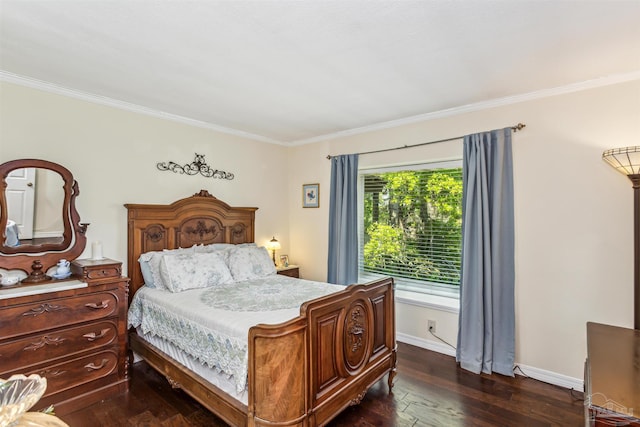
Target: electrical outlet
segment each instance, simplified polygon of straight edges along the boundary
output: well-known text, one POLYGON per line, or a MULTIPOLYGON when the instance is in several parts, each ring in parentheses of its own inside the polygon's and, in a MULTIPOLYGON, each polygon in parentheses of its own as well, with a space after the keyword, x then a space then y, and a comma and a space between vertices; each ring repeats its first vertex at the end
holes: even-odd
POLYGON ((436 321, 434 320, 428 320, 428 331, 432 333, 436 333, 436 321))

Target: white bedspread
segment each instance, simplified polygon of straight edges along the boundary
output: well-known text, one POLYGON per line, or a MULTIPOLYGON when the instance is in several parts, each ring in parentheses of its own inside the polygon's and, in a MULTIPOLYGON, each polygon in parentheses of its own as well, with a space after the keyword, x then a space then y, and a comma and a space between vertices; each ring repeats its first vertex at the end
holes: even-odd
POLYGON ((175 293, 164 290, 143 287, 135 294, 129 312, 128 320, 129 326, 140 327, 145 334, 152 334, 169 341, 203 363, 233 377, 238 393, 246 388, 248 362, 248 331, 250 327, 260 323, 267 324, 276 324, 298 317, 301 303, 315 298, 342 290, 342 286, 296 279, 281 275, 275 275, 264 278, 175 293))

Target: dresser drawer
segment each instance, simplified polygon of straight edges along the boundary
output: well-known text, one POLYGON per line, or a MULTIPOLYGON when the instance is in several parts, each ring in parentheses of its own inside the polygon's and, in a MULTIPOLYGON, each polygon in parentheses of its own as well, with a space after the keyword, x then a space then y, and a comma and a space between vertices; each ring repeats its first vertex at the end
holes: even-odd
POLYGON ((10 372, 17 373, 28 366, 39 364, 46 360, 50 360, 83 352, 96 349, 104 346, 116 343, 118 339, 117 319, 113 321, 103 321, 76 327, 71 327, 32 336, 28 338, 22 338, 0 344, 0 377, 7 377, 4 373, 10 372))
POLYGON ((31 333, 88 321, 96 320, 117 314, 119 299, 114 292, 101 292, 93 294, 76 296, 68 298, 52 299, 48 301, 14 306, 6 308, 0 310, 0 328, 3 332, 3 339, 31 333))
POLYGON ((98 280, 107 278, 120 277, 121 273, 121 268, 116 266, 106 266, 98 268, 90 269, 86 269, 85 272, 84 278, 88 281, 98 280))
POLYGON ((109 259, 95 260, 81 259, 83 260, 74 260, 71 265, 71 269, 73 273, 81 278, 81 280, 88 282, 98 282, 107 279, 111 279, 120 278, 122 273, 121 262, 109 259))
POLYGON ((44 397, 56 393, 88 383, 118 372, 118 358, 117 349, 112 350, 106 350, 98 353, 51 365, 30 371, 26 375, 37 374, 47 379, 47 388, 44 397))

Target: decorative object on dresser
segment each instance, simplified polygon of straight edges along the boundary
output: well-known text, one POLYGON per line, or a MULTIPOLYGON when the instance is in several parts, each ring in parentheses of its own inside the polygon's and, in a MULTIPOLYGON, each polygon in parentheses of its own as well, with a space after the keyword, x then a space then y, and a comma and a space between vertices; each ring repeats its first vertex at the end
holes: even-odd
POLYGON ((101 260, 105 257, 103 257, 103 252, 102 243, 99 241, 94 241, 92 244, 92 254, 91 259, 96 260, 101 260))
POLYGON ((44 393, 47 387, 47 383, 46 379, 34 374, 28 377, 19 374, 12 376, 6 380, 0 379, 0 426, 33 427, 70 427, 58 418, 50 414, 39 412, 25 412, 35 405, 44 393))
POLYGON ((634 304, 634 328, 640 331, 640 146, 629 147, 607 150, 602 155, 603 159, 620 172, 627 176, 631 181, 634 192, 634 304))
MULTIPOLYGON (((222 390, 223 385, 215 385, 194 370, 208 368, 199 366, 186 367, 163 350, 171 342, 161 339, 157 341, 132 328, 129 335, 131 349, 175 385, 233 426, 300 426, 325 425, 347 406, 359 404, 369 387, 388 374, 388 386, 391 391, 396 370, 395 309, 392 278, 385 278, 365 285, 352 285, 310 300, 293 309, 295 317, 283 323, 254 325, 249 328, 246 350, 246 375, 237 378, 247 385, 242 390, 244 401, 222 390)), ((138 262, 142 254, 202 245, 226 247, 237 244, 231 251, 240 253, 254 242, 255 208, 233 208, 202 190, 196 195, 165 205, 128 204, 128 271, 131 278, 131 294, 150 295, 158 290, 144 285, 143 273, 138 262), (215 232, 204 235, 189 233, 188 228, 200 222, 215 232)), ((172 255, 162 255, 162 262, 172 255)), ((279 281, 296 281, 280 277, 279 281)), ((231 284, 257 282, 250 280, 231 284)))
POLYGON ((66 259, 61 259, 57 264, 56 269, 54 273, 52 273, 52 278, 60 280, 69 278, 71 274, 70 265, 69 261, 65 260, 66 259))
MULTIPOLYGON (((75 260, 85 249, 87 224, 82 224, 74 203, 80 188, 70 172, 62 166, 44 160, 26 159, 12 161, 0 165, 0 176, 3 185, 0 195, 0 229, 4 230, 10 216, 18 213, 27 204, 15 202, 13 191, 7 189, 13 175, 35 177, 42 176, 41 181, 27 181, 18 192, 20 201, 34 197, 34 202, 54 198, 61 209, 54 214, 63 226, 59 237, 49 237, 42 241, 21 236, 18 246, 8 246, 4 235, 0 240, 0 268, 4 277, 25 277, 19 286, 0 286, 0 377, 4 378, 16 374, 36 374, 47 379, 47 389, 34 409, 39 410, 53 404, 58 414, 64 414, 128 390, 128 362, 126 329, 128 305, 128 278, 121 276, 121 263, 113 260, 93 261, 75 260), (38 197, 32 194, 37 186, 52 180, 61 180, 61 192, 48 193, 49 186, 40 189, 38 197), (33 173, 22 173, 28 169, 36 169, 33 173)), ((14 221, 18 224, 38 223, 37 219, 14 221)))
POLYGON ((277 267, 277 274, 296 278, 300 278, 299 271, 299 267, 296 265, 289 265, 287 266, 281 266, 277 267))
POLYGON ((0 285, 7 287, 14 286, 18 285, 19 281, 19 276, 15 275, 5 275, 4 277, 0 277, 0 285))
POLYGON ((193 162, 181 165, 172 161, 166 162, 161 162, 157 163, 157 169, 164 171, 171 171, 179 174, 194 175, 199 174, 206 177, 230 180, 234 180, 234 174, 232 173, 214 169, 207 165, 204 159, 204 155, 195 153, 195 157, 193 162))

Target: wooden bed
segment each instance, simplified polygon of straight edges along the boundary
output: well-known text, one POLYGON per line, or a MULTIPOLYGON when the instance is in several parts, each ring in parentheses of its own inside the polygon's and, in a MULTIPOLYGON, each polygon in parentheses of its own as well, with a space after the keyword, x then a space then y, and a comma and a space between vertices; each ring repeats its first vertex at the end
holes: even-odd
MULTIPOLYGON (((359 404, 369 387, 387 374, 390 392, 396 370, 396 348, 393 279, 387 278, 364 285, 352 285, 340 292, 316 299, 302 305, 299 317, 278 325, 256 325, 249 330, 248 400, 246 405, 225 393, 204 379, 170 358, 157 348, 142 340, 133 329, 129 332, 130 348, 166 377, 173 386, 180 388, 232 426, 320 426, 326 424, 347 406, 359 404)), ((131 280, 130 299, 144 283, 137 259, 141 253, 209 243, 249 243, 254 241, 255 208, 233 208, 203 190, 193 196, 165 205, 128 204, 128 273, 131 280)))

